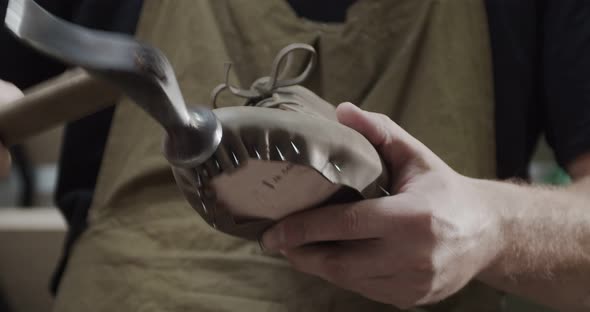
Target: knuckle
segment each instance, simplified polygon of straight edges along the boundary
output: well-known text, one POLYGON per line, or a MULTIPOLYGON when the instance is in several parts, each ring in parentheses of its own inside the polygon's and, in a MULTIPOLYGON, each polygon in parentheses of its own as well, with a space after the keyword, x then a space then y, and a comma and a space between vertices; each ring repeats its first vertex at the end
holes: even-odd
POLYGON ((436 221, 436 217, 430 208, 430 205, 426 204, 424 211, 418 214, 413 225, 417 231, 426 237, 432 238, 434 234, 434 228, 436 221))
POLYGON ((379 130, 379 131, 382 135, 382 144, 385 144, 390 143, 391 139, 391 135, 390 130, 391 128, 392 130, 393 122, 388 116, 382 114, 378 114, 377 117, 378 122, 377 123, 379 130))
POLYGON ((289 248, 293 246, 294 244, 294 235, 292 230, 293 226, 289 223, 280 223, 276 228, 276 232, 279 238, 280 244, 281 244, 283 248, 287 247, 289 248))
POLYGON ((358 209, 354 208, 352 208, 344 210, 343 215, 344 222, 343 223, 344 229, 343 229, 346 233, 347 234, 353 236, 360 233, 361 231, 360 213, 359 213, 358 209))

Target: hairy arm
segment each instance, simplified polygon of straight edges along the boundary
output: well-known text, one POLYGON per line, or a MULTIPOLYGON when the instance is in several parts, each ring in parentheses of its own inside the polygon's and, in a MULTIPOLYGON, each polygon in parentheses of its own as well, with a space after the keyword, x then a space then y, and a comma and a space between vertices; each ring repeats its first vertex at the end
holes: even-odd
POLYGON ((569 187, 559 188, 534 187, 487 181, 475 181, 488 208, 497 211, 500 217, 502 232, 502 247, 496 261, 479 275, 479 279, 497 288, 514 293, 565 311, 590 311, 590 154, 577 159, 569 168, 569 172, 575 178, 575 183, 569 187))

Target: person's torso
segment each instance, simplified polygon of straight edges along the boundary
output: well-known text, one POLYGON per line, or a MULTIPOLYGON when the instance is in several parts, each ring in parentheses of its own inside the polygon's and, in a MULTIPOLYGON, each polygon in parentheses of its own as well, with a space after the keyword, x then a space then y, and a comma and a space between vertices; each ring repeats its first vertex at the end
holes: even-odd
MULTIPOLYGON (((325 24, 298 17, 287 2, 279 1, 259 1, 255 7, 247 0, 146 1, 138 37, 164 50, 174 67, 188 103, 207 103, 211 89, 224 79, 224 63, 231 61, 237 73, 230 78, 244 87, 269 71, 270 62, 279 49, 295 41, 311 44, 318 50, 318 67, 307 84, 310 89, 334 104, 348 100, 366 109, 386 114, 422 141, 461 173, 476 177, 494 177, 495 170, 492 73, 487 24, 483 2, 467 0, 439 1, 360 1, 351 6, 345 23, 325 24)), ((235 300, 261 300, 278 310, 299 311, 349 311, 365 309, 393 310, 290 270, 282 260, 262 255, 255 244, 225 236, 208 227, 187 204, 175 186, 168 166, 160 153, 162 129, 145 114, 127 100, 119 104, 113 123, 90 218, 90 227, 77 246, 60 296, 71 296, 85 290, 78 285, 109 276, 108 282, 123 287, 130 283, 139 288, 138 295, 166 293, 179 306, 237 308, 235 300), (172 277, 149 286, 137 284, 156 273, 146 269, 136 274, 125 264, 132 262, 158 267, 172 277), (104 261, 120 263, 119 267, 101 265, 104 261), (89 264, 95 269, 91 272, 83 271, 89 264), (160 252, 166 252, 169 260, 162 259, 160 252), (111 275, 116 268, 119 275, 111 275), (207 300, 196 300, 203 295, 207 300)), ((449 311, 461 311, 474 309, 496 311, 499 301, 479 302, 497 294, 478 285, 439 308, 449 311)), ((231 100, 221 97, 222 106, 232 106, 231 100)), ((138 309, 143 305, 135 302, 128 309, 138 309)), ((246 310, 254 310, 261 305, 252 303, 246 310)), ((156 307, 159 301, 147 301, 156 307)))

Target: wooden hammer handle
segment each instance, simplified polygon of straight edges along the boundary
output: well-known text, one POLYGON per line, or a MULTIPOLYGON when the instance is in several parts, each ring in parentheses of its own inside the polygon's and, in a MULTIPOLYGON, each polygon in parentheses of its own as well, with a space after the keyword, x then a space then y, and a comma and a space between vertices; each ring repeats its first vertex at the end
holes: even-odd
POLYGON ((0 138, 3 144, 7 146, 23 142, 25 139, 61 124, 79 119, 109 106, 120 96, 120 92, 115 88, 90 76, 83 69, 73 69, 61 75, 26 90, 25 96, 18 100, 0 105, 0 138))

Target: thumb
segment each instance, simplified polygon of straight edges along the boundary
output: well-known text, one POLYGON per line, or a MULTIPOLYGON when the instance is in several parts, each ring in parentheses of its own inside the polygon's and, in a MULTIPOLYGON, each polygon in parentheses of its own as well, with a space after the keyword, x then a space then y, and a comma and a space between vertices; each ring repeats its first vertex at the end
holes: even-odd
POLYGON ((337 108, 337 117, 339 122, 357 131, 367 138, 374 146, 378 147, 389 143, 391 136, 390 130, 387 125, 388 121, 386 116, 367 112, 363 110, 351 103, 342 103, 337 108))
POLYGON ((337 108, 337 116, 340 123, 355 130, 364 136, 371 144, 375 146, 381 156, 393 166, 399 166, 409 158, 417 156, 424 147, 421 143, 410 135, 385 115, 365 111, 350 103, 342 103, 337 108))

